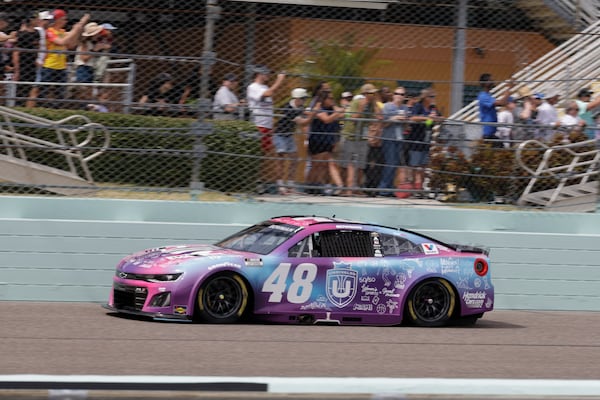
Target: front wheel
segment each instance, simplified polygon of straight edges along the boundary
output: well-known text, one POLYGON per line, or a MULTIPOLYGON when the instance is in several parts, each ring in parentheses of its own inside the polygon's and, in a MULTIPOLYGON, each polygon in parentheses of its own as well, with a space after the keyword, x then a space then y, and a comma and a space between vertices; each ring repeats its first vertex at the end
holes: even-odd
POLYGON ((238 322, 243 316, 246 310, 248 302, 248 292, 245 284, 239 276, 235 275, 217 275, 210 278, 200 286, 197 296, 197 319, 204 322, 225 324, 238 322))
POLYGON ((413 324, 420 326, 429 327, 443 326, 449 321, 454 311, 456 300, 454 291, 449 283, 443 279, 436 278, 419 283, 411 292, 408 299, 407 306, 407 314, 413 324))

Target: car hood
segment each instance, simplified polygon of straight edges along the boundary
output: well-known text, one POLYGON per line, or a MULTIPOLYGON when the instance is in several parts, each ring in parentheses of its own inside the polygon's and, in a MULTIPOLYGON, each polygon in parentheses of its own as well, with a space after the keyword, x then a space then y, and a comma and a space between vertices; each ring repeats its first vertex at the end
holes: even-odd
POLYGON ((262 262, 262 256, 257 254, 225 249, 212 245, 201 245, 178 245, 149 249, 131 255, 123 259, 119 266, 119 270, 131 273, 154 273, 158 271, 167 272, 178 270, 183 270, 192 265, 195 267, 202 265, 208 267, 222 266, 229 264, 235 267, 240 268, 247 265, 255 265, 262 262))

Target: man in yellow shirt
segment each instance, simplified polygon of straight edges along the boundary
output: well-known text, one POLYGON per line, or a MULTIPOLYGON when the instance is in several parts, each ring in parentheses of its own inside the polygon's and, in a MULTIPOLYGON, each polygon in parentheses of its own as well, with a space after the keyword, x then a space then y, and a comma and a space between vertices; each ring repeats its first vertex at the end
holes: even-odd
MULTIPOLYGON (((41 71, 41 82, 48 82, 67 83, 67 56, 64 51, 75 48, 77 45, 84 26, 89 21, 90 15, 86 14, 67 32, 64 28, 67 23, 67 13, 61 9, 57 9, 53 11, 54 23, 46 30, 46 47, 47 51, 41 71)), ((64 99, 66 96, 66 86, 62 85, 55 89, 56 98, 64 99)), ((40 101, 44 102, 47 96, 49 85, 41 85, 39 97, 40 101)), ((42 106, 50 106, 46 101, 42 106)), ((56 102, 54 105, 59 106, 56 102)))

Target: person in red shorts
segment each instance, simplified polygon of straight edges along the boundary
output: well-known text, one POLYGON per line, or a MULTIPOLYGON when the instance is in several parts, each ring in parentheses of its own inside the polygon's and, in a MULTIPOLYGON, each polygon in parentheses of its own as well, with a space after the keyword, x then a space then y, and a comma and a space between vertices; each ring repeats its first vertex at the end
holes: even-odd
POLYGON ((274 123, 274 115, 273 96, 281 86, 286 76, 283 72, 278 74, 274 83, 270 86, 267 85, 271 72, 267 67, 258 65, 254 69, 254 81, 247 88, 247 94, 246 94, 248 106, 251 113, 251 120, 257 127, 261 134, 261 148, 266 159, 263 163, 263 169, 262 177, 265 182, 274 182, 276 178, 276 174, 275 165, 272 169, 268 159, 275 157, 274 145, 272 139, 274 123))

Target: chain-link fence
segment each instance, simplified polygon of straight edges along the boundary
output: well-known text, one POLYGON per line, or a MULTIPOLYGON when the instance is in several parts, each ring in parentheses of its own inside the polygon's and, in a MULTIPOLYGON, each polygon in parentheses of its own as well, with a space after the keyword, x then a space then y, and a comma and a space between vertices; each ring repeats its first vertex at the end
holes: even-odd
POLYGON ((3 192, 183 199, 200 198, 208 193, 280 199, 305 196, 342 195, 365 202, 371 196, 400 198, 405 202, 489 202, 544 206, 571 203, 595 204, 597 190, 597 160, 593 142, 596 132, 594 92, 600 90, 598 34, 599 1, 464 1, 365 1, 343 0, 305 1, 93 1, 64 1, 57 3, 6 0, 0 24, 4 78, 0 92, 3 110, 0 184, 3 192), (509 91, 514 100, 504 96, 505 83, 490 91, 514 116, 497 122, 479 122, 480 77, 487 72, 490 82, 515 81, 509 91), (590 108, 577 113, 559 129, 561 119, 568 117, 568 98, 575 98, 587 87, 593 96, 577 98, 590 108), (536 117, 547 103, 557 112, 553 121, 536 117), (480 141, 486 125, 496 131, 491 140, 480 141), (85 116, 78 120, 64 119, 73 114, 85 116), (581 127, 577 115, 582 114, 587 125, 581 127), (40 38, 46 41, 45 51, 40 51, 40 38), (543 156, 551 145, 562 145, 543 156))

